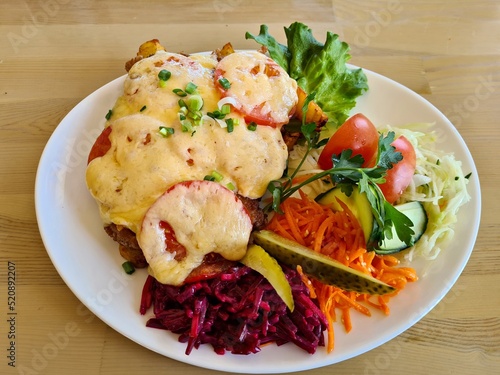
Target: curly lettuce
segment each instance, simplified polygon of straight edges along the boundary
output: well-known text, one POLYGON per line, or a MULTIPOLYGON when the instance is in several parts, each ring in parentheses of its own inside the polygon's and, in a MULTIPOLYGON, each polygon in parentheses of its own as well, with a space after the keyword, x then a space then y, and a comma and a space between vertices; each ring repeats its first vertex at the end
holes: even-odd
POLYGON ((307 93, 315 93, 314 100, 328 116, 330 124, 338 127, 348 118, 350 110, 356 105, 356 98, 363 94, 368 88, 367 79, 362 69, 351 69, 346 64, 350 57, 348 44, 339 40, 339 35, 327 32, 326 40, 324 44, 315 39, 310 28, 298 21, 284 28, 287 40, 287 46, 281 44, 270 34, 266 25, 261 25, 259 35, 254 35, 248 32, 245 34, 246 39, 252 39, 267 48, 269 55, 295 79, 300 87, 307 93))

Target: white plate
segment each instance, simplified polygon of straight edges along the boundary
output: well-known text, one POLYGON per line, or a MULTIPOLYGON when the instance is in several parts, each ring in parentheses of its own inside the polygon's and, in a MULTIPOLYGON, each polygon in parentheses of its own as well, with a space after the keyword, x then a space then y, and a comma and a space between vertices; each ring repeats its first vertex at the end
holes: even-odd
MULTIPOLYGON (((410 285, 390 303, 391 314, 387 317, 375 311, 371 318, 353 314, 353 330, 346 335, 340 324, 336 326, 335 352, 328 354, 322 347, 312 356, 290 344, 280 347, 266 345, 259 354, 244 356, 227 354, 223 356, 215 354, 209 345, 203 346, 188 356, 184 354, 185 344, 178 343, 177 336, 168 332, 145 327, 148 316, 141 316, 138 311, 142 286, 147 275, 143 269, 128 277, 121 269, 122 258, 118 255, 117 246, 103 231, 96 204, 87 191, 84 177, 88 152, 104 124, 104 116, 121 93, 124 77, 120 77, 97 90, 77 105, 63 120, 55 130, 45 148, 38 167, 35 191, 36 211, 40 232, 47 251, 58 272, 75 295, 96 315, 115 330, 141 345, 170 358, 205 368, 238 373, 282 373, 316 368, 335 363, 357 356, 387 342, 415 324, 439 302, 454 284, 466 264, 473 249, 479 226, 481 206, 480 186, 475 165, 467 147, 460 135, 443 114, 427 101, 402 85, 372 72, 364 70, 368 77, 370 89, 358 102, 355 112, 362 112, 377 124, 390 124, 395 126, 411 122, 434 122, 444 141, 442 147, 447 151, 454 152, 457 159, 462 161, 465 173, 472 173, 468 187, 472 200, 460 210, 454 240, 431 266, 426 277, 410 285)), ((422 270, 427 264, 422 263, 414 265, 417 270, 422 270)))

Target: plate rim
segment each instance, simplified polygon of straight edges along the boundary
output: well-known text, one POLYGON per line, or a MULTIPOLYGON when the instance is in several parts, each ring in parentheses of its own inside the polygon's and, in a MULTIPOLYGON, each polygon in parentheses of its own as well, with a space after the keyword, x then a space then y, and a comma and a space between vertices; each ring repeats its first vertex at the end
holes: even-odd
MULTIPOLYGON (((449 283, 440 292, 419 314, 414 314, 411 321, 388 334, 384 335, 383 339, 374 345, 368 344, 361 345, 360 349, 352 351, 350 355, 343 356, 337 360, 325 360, 316 365, 311 366, 309 361, 300 366, 291 368, 265 368, 265 373, 280 373, 306 370, 323 367, 344 361, 361 355, 388 342, 410 328, 428 314, 446 295, 457 281, 468 262, 473 251, 479 230, 482 208, 480 182, 475 163, 470 151, 461 135, 445 115, 429 101, 411 89, 392 79, 365 68, 361 68, 369 78, 375 78, 404 91, 439 115, 448 128, 460 143, 461 149, 468 157, 468 163, 472 170, 475 196, 471 196, 471 201, 475 202, 474 207, 475 219, 472 228, 472 237, 469 248, 459 267, 455 269, 449 283)), ((83 99, 70 110, 59 123, 52 133, 44 148, 37 168, 35 182, 35 213, 42 241, 51 261, 62 279, 76 297, 102 321, 119 333, 146 348, 169 358, 200 367, 213 370, 228 371, 238 373, 262 373, 262 367, 258 366, 248 369, 221 366, 218 361, 206 363, 192 363, 189 356, 185 357, 165 354, 127 333, 97 312, 84 300, 81 292, 77 290, 62 268, 62 264, 56 257, 54 251, 49 248, 51 243, 47 236, 47 224, 43 219, 41 191, 44 177, 43 167, 47 164, 52 145, 56 142, 57 137, 65 130, 64 125, 76 110, 82 106, 85 101, 112 86, 123 80, 126 74, 112 80, 94 91, 83 99)), ((357 68, 359 67, 349 64, 349 67, 357 68)), ((329 358, 335 358, 331 353, 329 358)), ((232 356, 228 352, 225 356, 232 356)))

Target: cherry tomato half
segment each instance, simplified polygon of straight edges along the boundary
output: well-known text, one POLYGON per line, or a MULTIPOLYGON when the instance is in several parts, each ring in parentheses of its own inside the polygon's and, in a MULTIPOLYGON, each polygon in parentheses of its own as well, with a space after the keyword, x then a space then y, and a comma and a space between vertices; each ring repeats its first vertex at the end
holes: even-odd
POLYGON ((349 149, 353 151, 353 155, 361 155, 364 160, 363 167, 370 167, 374 166, 377 158, 379 134, 371 121, 362 114, 358 113, 347 119, 331 137, 319 156, 318 163, 320 167, 325 170, 333 167, 332 155, 338 155, 343 151, 349 149))
POLYGON ((386 182, 379 185, 387 201, 392 204, 396 202, 403 192, 409 185, 415 172, 416 166, 416 154, 412 145, 404 136, 400 136, 390 144, 395 147, 396 151, 401 152, 403 159, 396 164, 394 164, 392 168, 388 170, 385 178, 386 182))
POLYGON ((109 138, 112 129, 111 126, 107 126, 101 133, 97 138, 89 153, 88 158, 87 165, 95 158, 104 156, 108 151, 111 147, 111 142, 109 138))

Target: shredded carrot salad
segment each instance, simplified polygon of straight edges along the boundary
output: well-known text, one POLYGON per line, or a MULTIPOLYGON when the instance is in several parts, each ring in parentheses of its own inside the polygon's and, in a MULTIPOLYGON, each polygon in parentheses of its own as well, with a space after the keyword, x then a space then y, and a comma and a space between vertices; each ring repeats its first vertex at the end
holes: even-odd
POLYGON ((266 228, 282 236, 295 241, 319 253, 329 256, 345 265, 376 278, 396 288, 394 293, 378 296, 348 291, 334 286, 324 284, 303 274, 300 265, 297 269, 303 280, 310 290, 311 297, 317 299, 320 308, 325 315, 329 322, 327 351, 331 352, 334 348, 334 331, 333 324, 337 319, 337 312, 340 312, 340 319, 348 333, 352 328, 351 311, 353 309, 367 316, 371 316, 370 308, 377 309, 388 315, 390 311, 388 305, 389 299, 395 295, 406 286, 407 282, 417 281, 417 276, 415 270, 408 267, 398 267, 399 261, 396 257, 389 255, 379 255, 372 251, 367 251, 363 231, 354 215, 343 202, 339 201, 343 211, 333 211, 330 206, 319 205, 300 190, 300 198, 290 197, 281 204, 282 214, 275 214, 266 228))

